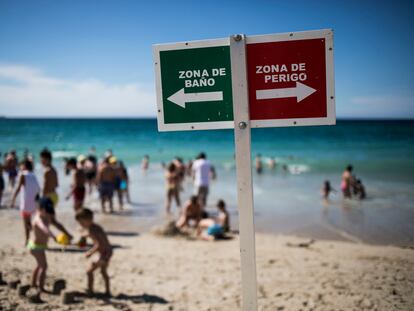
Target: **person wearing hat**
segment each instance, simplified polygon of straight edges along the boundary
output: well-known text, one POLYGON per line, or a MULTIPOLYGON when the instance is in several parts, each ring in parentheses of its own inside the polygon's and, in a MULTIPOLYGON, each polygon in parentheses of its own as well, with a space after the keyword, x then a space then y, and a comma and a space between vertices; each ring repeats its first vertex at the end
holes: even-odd
POLYGON ((68 159, 66 163, 66 167, 69 171, 73 171, 73 180, 70 193, 66 196, 66 200, 69 200, 71 196, 73 196, 74 204, 74 210, 76 211, 82 208, 85 196, 86 191, 85 187, 86 179, 84 171, 81 167, 82 163, 86 160, 85 156, 84 159, 80 158, 79 167, 78 167, 76 159, 72 158, 68 159))

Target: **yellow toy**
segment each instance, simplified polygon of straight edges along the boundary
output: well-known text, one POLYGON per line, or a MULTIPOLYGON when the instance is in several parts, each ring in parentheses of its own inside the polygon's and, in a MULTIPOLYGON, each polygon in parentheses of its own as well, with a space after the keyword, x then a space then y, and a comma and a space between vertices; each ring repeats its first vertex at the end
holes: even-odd
POLYGON ((68 245, 69 243, 69 238, 66 234, 62 233, 60 234, 56 237, 57 243, 58 243, 62 245, 68 245))

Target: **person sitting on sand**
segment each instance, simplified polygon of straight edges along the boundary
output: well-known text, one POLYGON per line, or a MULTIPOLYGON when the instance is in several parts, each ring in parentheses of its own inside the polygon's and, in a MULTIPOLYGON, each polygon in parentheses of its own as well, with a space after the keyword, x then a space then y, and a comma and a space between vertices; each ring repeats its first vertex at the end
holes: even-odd
POLYGON ((217 239, 221 237, 230 230, 230 220, 229 215, 226 209, 226 204, 222 199, 217 202, 218 215, 215 219, 209 218, 202 219, 198 224, 197 229, 197 233, 202 239, 211 241, 212 240, 217 239))
POLYGON ((166 197, 166 210, 167 214, 170 214, 171 204, 173 199, 175 199, 176 203, 178 209, 181 209, 180 198, 180 183, 181 177, 177 171, 177 168, 174 162, 173 162, 168 165, 168 166, 167 170, 165 174, 166 186, 167 190, 166 197))
POLYGON ((100 194, 102 211, 106 213, 105 203, 107 202, 109 203, 109 207, 111 214, 113 211, 113 195, 115 187, 115 183, 116 173, 113 168, 109 161, 110 157, 106 157, 103 162, 99 167, 97 177, 98 188, 100 194))
POLYGON ((329 196, 331 192, 336 192, 336 190, 332 188, 329 180, 325 180, 327 181, 324 181, 321 191, 323 199, 327 201, 329 200, 329 196))
POLYGON ((195 222, 194 226, 197 227, 198 224, 202 217, 202 209, 198 199, 198 196, 194 195, 189 199, 191 200, 187 201, 184 207, 181 215, 176 224, 177 228, 181 229, 187 226, 188 227, 190 226, 190 222, 191 220, 195 222))
POLYGON ((17 187, 13 194, 11 202, 11 208, 14 208, 16 197, 22 189, 20 203, 20 211, 23 222, 25 234, 25 245, 27 245, 31 228, 31 220, 32 216, 36 210, 36 201, 39 197, 40 187, 37 180, 36 176, 33 172, 33 168, 32 164, 29 160, 25 160, 25 161, 21 163, 21 172, 19 176, 17 187))
POLYGON ((49 237, 56 241, 56 236, 49 230, 50 219, 53 209, 53 204, 51 200, 46 198, 39 200, 36 212, 32 222, 33 232, 33 238, 28 243, 27 247, 32 255, 35 259, 37 264, 32 274, 31 286, 38 289, 38 300, 40 300, 40 293, 45 291, 44 287, 47 268, 47 262, 45 250, 47 249, 47 244, 49 237))
POLYGON ((112 248, 106 234, 100 225, 93 222, 93 212, 86 208, 84 208, 77 211, 76 215, 76 219, 83 228, 87 230, 87 236, 93 240, 93 247, 84 255, 88 258, 97 253, 99 254, 96 259, 92 261, 87 271, 87 293, 91 296, 94 292, 93 288, 94 282, 94 271, 99 268, 100 268, 105 285, 105 294, 110 296, 110 282, 107 270, 112 254, 112 248))
POLYGON ((352 173, 353 167, 352 165, 348 165, 342 175, 341 188, 344 198, 351 198, 351 187, 353 183, 353 178, 352 173))
MULTIPOLYGON (((83 169, 77 166, 77 162, 75 158, 72 158, 66 161, 66 166, 69 171, 73 171, 73 181, 72 181, 70 193, 66 196, 66 200, 69 200, 72 195, 74 204, 73 206, 75 211, 79 210, 83 205, 86 191, 85 187, 86 179, 83 169)), ((81 163, 86 159, 81 158, 81 163)))

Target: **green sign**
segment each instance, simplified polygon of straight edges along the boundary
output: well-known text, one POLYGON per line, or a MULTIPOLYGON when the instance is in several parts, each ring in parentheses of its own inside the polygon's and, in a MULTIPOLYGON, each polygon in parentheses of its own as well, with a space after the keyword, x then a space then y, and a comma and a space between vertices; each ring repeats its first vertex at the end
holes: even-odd
POLYGON ((154 56, 156 64, 157 83, 158 123, 160 130, 182 130, 224 128, 233 127, 233 110, 231 76, 230 49, 228 45, 214 46, 210 40, 206 47, 198 47, 188 46, 192 43, 181 44, 154 46, 154 56))

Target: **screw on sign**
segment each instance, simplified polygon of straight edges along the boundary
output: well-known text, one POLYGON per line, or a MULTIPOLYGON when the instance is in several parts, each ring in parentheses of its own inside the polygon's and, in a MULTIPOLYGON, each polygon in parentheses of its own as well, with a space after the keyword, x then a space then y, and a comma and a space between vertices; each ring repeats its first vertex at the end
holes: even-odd
POLYGON ((257 310, 257 288, 255 254, 253 197, 250 128, 305 125, 328 125, 335 124, 335 107, 333 61, 333 33, 330 29, 304 32, 256 36, 235 35, 225 39, 210 40, 158 45, 153 47, 156 78, 157 110, 158 130, 163 131, 220 129, 233 128, 235 136, 235 146, 239 219, 242 286, 242 310, 257 310))

